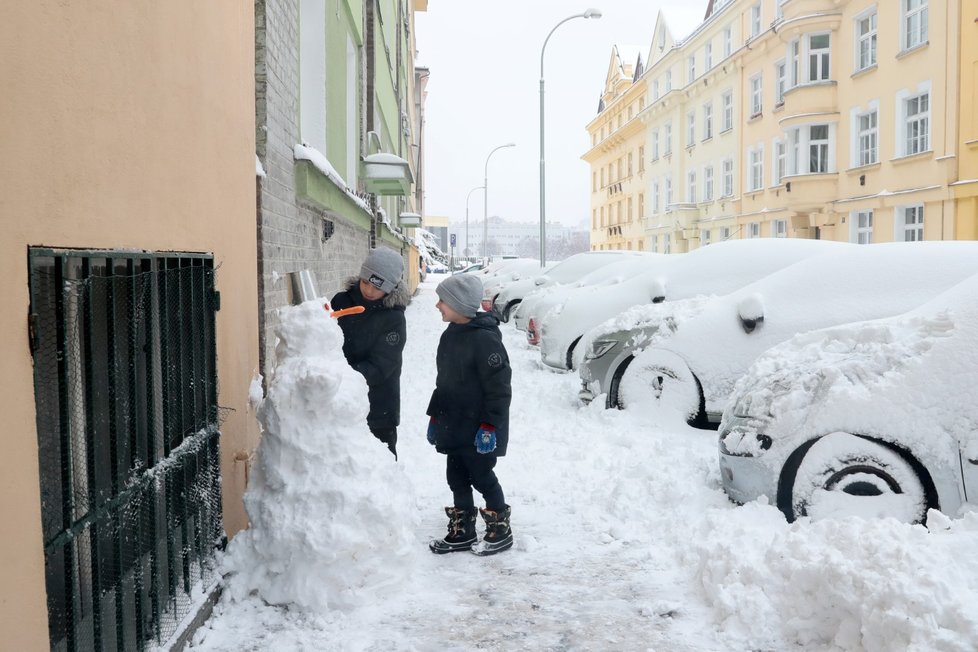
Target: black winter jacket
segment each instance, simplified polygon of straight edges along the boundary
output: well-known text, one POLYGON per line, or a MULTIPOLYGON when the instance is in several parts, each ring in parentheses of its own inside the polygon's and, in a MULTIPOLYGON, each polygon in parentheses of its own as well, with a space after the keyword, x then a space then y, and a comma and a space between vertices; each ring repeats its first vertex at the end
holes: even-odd
POLYGON ((435 419, 436 451, 447 454, 476 453, 474 440, 481 423, 490 424, 496 428, 497 445, 493 455, 505 456, 508 443, 509 410, 511 401, 511 368, 498 326, 498 319, 490 313, 478 313, 476 317, 466 324, 449 324, 440 339, 437 351, 437 374, 436 385, 426 413, 435 419))
POLYGON ((400 285, 382 299, 375 301, 367 301, 359 291, 359 278, 351 278, 348 282, 347 289, 334 295, 330 303, 332 310, 339 310, 359 305, 365 306, 365 312, 341 317, 337 319, 344 335, 343 353, 350 366, 363 375, 368 386, 368 398, 370 406, 367 422, 371 429, 393 428, 399 425, 400 411, 400 377, 402 365, 402 354, 406 339, 406 323, 404 311, 411 298, 400 285))

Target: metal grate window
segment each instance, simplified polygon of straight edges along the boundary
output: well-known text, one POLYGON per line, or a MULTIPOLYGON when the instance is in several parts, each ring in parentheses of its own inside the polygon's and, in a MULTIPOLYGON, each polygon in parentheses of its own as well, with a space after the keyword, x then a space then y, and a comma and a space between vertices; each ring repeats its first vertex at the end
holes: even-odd
POLYGON ((215 312, 219 307, 214 285, 213 259, 210 255, 72 250, 29 248, 31 310, 30 322, 36 402, 43 531, 51 650, 142 650, 167 641, 192 606, 192 594, 212 579, 215 550, 223 542, 216 373, 215 312))

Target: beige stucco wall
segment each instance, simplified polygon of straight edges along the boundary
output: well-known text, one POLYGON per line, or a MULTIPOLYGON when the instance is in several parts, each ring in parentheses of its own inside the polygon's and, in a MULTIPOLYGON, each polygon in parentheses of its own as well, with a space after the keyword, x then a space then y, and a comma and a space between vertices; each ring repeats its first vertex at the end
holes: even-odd
POLYGON ((6 4, 0 24, 0 88, 4 89, 0 109, 0 221, 0 283, 4 306, 0 313, 3 371, 0 375, 0 409, 7 427, 0 441, 0 507, 4 536, 0 538, 0 623, 4 650, 48 649, 32 370, 26 328, 28 307, 27 246, 213 251, 223 306, 217 317, 220 406, 231 408, 222 427, 225 523, 230 534, 246 524, 241 501, 244 472, 234 467, 233 454, 255 446, 258 428, 247 404, 248 386, 257 363, 254 111, 254 22, 252 2, 116 0, 96 3, 38 0, 6 4))

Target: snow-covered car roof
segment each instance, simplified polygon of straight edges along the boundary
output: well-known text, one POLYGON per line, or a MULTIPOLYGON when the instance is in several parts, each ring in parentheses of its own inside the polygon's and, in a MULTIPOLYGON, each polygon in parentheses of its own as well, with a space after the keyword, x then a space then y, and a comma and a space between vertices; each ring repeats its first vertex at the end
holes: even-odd
POLYGON ((661 349, 669 350, 683 359, 701 383, 708 412, 718 412, 739 378, 759 355, 772 346, 808 330, 898 314, 917 306, 978 271, 978 242, 946 242, 887 243, 858 246, 801 261, 709 303, 698 316, 686 321, 681 329, 667 340, 635 357, 635 363, 661 349))
POLYGON ((626 251, 597 251, 576 254, 556 264, 544 273, 532 278, 524 278, 510 284, 501 291, 498 302, 504 305, 510 301, 521 300, 528 294, 540 287, 560 283, 568 283, 598 268, 616 261, 624 257, 648 255, 642 252, 626 251))
MULTIPOLYGON (((901 445, 930 467, 957 465, 958 436, 965 438, 964 447, 978 460, 978 294, 978 273, 913 310, 897 316, 842 325, 803 333, 764 352, 737 383, 723 416, 762 417, 764 434, 774 439, 773 447, 759 459, 772 468, 780 468, 793 450, 804 441, 836 431, 855 433, 901 445)), ((756 441, 726 443, 734 454, 738 445, 756 445, 756 441)))
POLYGON ((719 295, 726 294, 762 277, 809 257, 852 248, 858 245, 828 241, 776 238, 725 241, 700 248, 689 253, 663 256, 645 272, 634 276, 613 287, 593 287, 564 296, 559 304, 555 301, 550 310, 537 310, 542 330, 542 354, 562 360, 573 340, 600 323, 633 306, 651 302, 658 297, 671 301, 709 294, 719 295))

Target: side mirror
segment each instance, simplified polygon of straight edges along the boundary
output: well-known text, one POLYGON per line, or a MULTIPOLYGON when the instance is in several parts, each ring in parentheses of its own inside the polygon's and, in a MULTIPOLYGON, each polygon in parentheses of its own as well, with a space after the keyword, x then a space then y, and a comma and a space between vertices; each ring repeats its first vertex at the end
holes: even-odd
POLYGON ((660 278, 656 278, 651 284, 649 289, 652 303, 655 304, 661 303, 665 300, 666 290, 666 283, 664 279, 660 278))
POLYGON ((749 334, 755 331, 764 321, 764 309, 762 297, 758 294, 753 294, 741 300, 738 306, 738 314, 743 330, 749 334))

